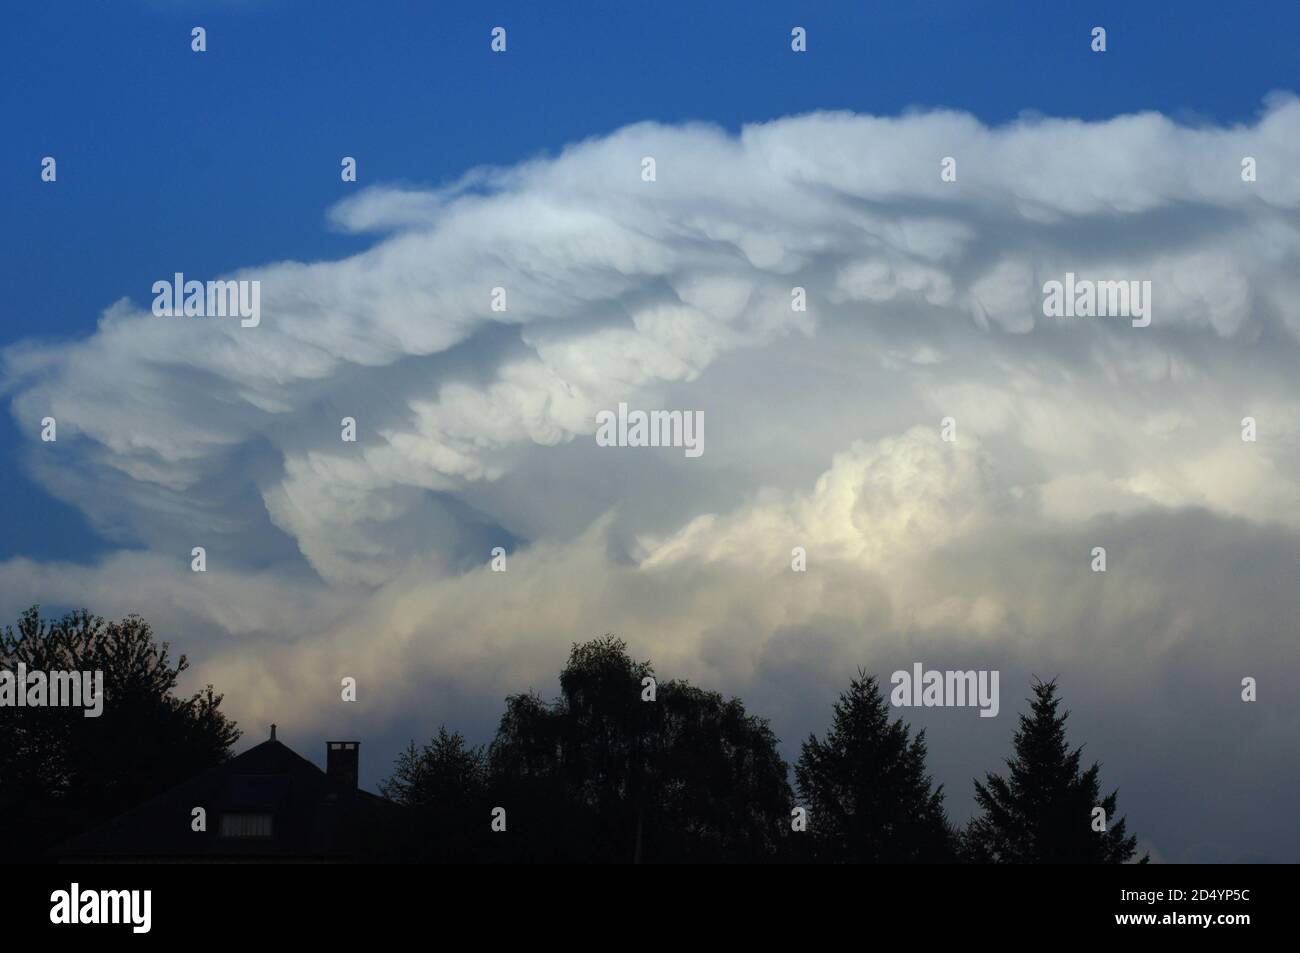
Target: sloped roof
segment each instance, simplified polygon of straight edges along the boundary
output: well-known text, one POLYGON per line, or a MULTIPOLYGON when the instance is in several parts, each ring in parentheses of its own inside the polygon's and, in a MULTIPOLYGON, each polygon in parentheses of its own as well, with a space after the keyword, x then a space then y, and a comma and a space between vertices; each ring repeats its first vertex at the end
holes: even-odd
POLYGON ((50 852, 54 860, 123 859, 347 859, 354 851, 355 822, 360 814, 387 801, 368 792, 343 790, 318 767, 277 740, 268 740, 115 818, 60 845, 50 852), (220 836, 222 813, 272 814, 271 838, 229 838, 220 836), (193 809, 200 806, 206 810, 206 831, 192 831, 193 809))

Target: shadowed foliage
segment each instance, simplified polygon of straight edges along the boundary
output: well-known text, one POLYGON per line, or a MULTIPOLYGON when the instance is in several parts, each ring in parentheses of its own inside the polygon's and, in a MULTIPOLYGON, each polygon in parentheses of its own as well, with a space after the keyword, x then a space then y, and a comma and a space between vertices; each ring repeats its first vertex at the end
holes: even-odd
POLYGON ((384 815, 383 851, 387 859, 403 862, 472 862, 483 857, 491 846, 486 821, 481 824, 467 823, 468 819, 487 819, 489 810, 487 763, 482 749, 468 746, 462 736, 441 726, 436 736, 420 748, 413 742, 397 756, 392 776, 380 785, 380 793, 404 810, 384 815))
POLYGON ((740 702, 675 680, 654 686, 654 700, 647 700, 653 670, 649 663, 632 661, 622 640, 609 637, 574 646, 560 679, 562 696, 550 705, 531 695, 511 696, 490 753, 494 798, 511 812, 512 842, 517 835, 524 859, 554 856, 593 861, 751 861, 776 858, 786 833, 791 800, 786 766, 777 751, 777 740, 764 720, 749 715, 740 702), (515 826, 515 809, 529 821, 515 826))
POLYGON ((158 645, 148 624, 136 615, 111 623, 80 609, 57 620, 43 620, 34 605, 0 635, 0 669, 15 671, 22 662, 28 671, 103 671, 104 706, 99 717, 85 717, 84 707, 5 707, 0 714, 0 838, 15 859, 33 859, 46 848, 137 805, 155 795, 225 760, 240 732, 219 709, 222 699, 210 686, 186 699, 174 694, 180 674, 189 666, 184 655, 172 663, 167 642, 158 645))
POLYGON ((975 782, 976 799, 983 813, 972 820, 964 837, 967 860, 980 863, 1124 863, 1136 853, 1136 836, 1125 837, 1125 819, 1113 820, 1117 803, 1117 790, 1102 798, 1099 785, 1099 763, 1080 772, 1082 746, 1070 752, 1064 733, 1068 712, 1060 713, 1055 681, 1036 683, 1030 715, 1021 714, 1013 742, 1015 757, 1007 761, 1008 774, 1004 777, 989 772, 985 783, 975 782), (1101 832, 1092 829, 1094 807, 1103 807, 1109 827, 1101 832))
POLYGON ((861 671, 834 705, 833 724, 822 742, 812 735, 804 743, 795 772, 802 805, 809 809, 810 819, 805 848, 807 859, 819 862, 866 863, 921 863, 955 861, 955 835, 944 814, 942 787, 934 788, 925 767, 926 749, 923 730, 911 739, 902 719, 890 722, 888 706, 880 694, 876 679, 861 671))
MULTIPOLYGON (((789 860, 828 863, 1120 863, 1134 858, 1136 841, 1116 813, 1117 791, 1101 797, 1098 764, 1080 771, 1082 748, 1069 749, 1054 682, 1035 684, 1031 713, 1021 714, 1006 777, 991 773, 974 787, 981 812, 958 839, 944 814, 943 793, 927 772, 925 735, 894 719, 875 679, 861 670, 833 706, 833 722, 823 738, 809 736, 793 773, 810 822, 806 831, 791 832, 792 793, 777 741, 766 720, 749 714, 741 701, 679 681, 656 682, 652 665, 629 657, 624 641, 608 636, 574 646, 560 675, 560 696, 548 703, 532 692, 509 696, 493 743, 485 751, 444 726, 423 746, 411 741, 380 788, 388 802, 366 816, 359 859, 406 862, 764 862, 789 860), (506 811, 506 832, 492 830, 492 811, 506 811), (1107 830, 1093 830, 1095 807, 1105 810, 1107 830)), ((87 719, 83 706, 0 708, 0 834, 9 860, 37 860, 47 848, 137 806, 225 761, 239 733, 211 686, 185 699, 174 692, 187 659, 170 660, 168 643, 157 643, 148 624, 135 615, 110 623, 83 610, 46 621, 34 606, 0 634, 0 670, 35 672, 104 672, 103 715, 87 719)))

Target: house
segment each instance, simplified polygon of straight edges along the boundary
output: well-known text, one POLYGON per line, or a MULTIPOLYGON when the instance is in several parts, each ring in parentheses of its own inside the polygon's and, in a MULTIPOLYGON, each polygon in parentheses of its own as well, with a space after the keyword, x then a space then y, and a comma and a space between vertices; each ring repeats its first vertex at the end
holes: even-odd
POLYGON ((359 859, 374 820, 391 802, 358 788, 359 742, 327 741, 325 771, 276 739, 276 726, 272 724, 270 739, 125 813, 52 849, 51 858, 59 862, 346 862, 359 859))

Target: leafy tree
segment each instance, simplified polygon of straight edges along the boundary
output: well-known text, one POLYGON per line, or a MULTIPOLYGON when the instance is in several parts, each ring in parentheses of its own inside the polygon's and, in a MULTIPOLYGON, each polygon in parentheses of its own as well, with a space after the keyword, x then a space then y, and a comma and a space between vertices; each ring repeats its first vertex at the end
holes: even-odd
POLYGON ((812 734, 802 747, 795 774, 802 805, 809 809, 809 858, 821 862, 873 863, 947 862, 956 859, 955 836, 944 814, 942 787, 934 788, 925 767, 926 749, 923 730, 911 739, 902 719, 890 722, 888 705, 881 696, 876 679, 861 671, 835 704, 832 727, 822 742, 812 734))
POLYGON ((600 830, 602 818, 587 796, 591 786, 583 784, 580 762, 566 741, 571 729, 558 702, 553 708, 533 693, 508 696, 496 737, 489 750, 490 789, 494 806, 506 807, 510 835, 500 859, 516 862, 612 862, 626 859, 620 839, 600 830))
POLYGON ((1012 863, 1124 863, 1136 853, 1136 836, 1125 837, 1125 819, 1114 820, 1118 791, 1101 798, 1098 763, 1080 772, 1082 747, 1069 751, 1064 728, 1069 711, 1059 713, 1056 681, 1035 683, 1031 715, 1021 714, 1013 742, 1015 757, 1007 760, 1008 775, 1004 777, 989 773, 984 784, 975 781, 977 803, 984 813, 971 821, 965 839, 967 858, 977 862, 1012 863), (1093 829, 1093 809, 1101 806, 1110 825, 1103 833, 1093 829))
POLYGON ((644 701, 645 679, 654 677, 650 663, 631 660, 622 641, 609 636, 574 647, 560 679, 562 696, 549 706, 534 695, 511 696, 491 753, 494 790, 529 814, 527 849, 533 857, 561 855, 591 861, 758 860, 775 856, 788 825, 790 797, 786 766, 776 750, 777 740, 764 720, 749 715, 741 702, 675 680, 655 685, 655 700, 644 701))
POLYGON ((778 741, 765 720, 749 715, 740 701, 673 680, 660 688, 660 747, 655 753, 659 760, 651 774, 649 795, 655 803, 655 847, 647 851, 649 859, 757 861, 774 859, 787 844, 793 796, 788 782, 788 767, 777 751, 778 741))
POLYGON ((20 662, 29 671, 103 672, 103 709, 99 717, 85 717, 83 707, 5 707, 0 712, 0 838, 17 856, 29 859, 66 838, 110 818, 226 759, 239 735, 236 725, 219 710, 222 699, 210 686, 186 699, 174 693, 180 675, 189 665, 184 655, 172 663, 168 643, 156 644, 149 624, 137 616, 109 623, 80 609, 57 620, 43 620, 34 605, 0 635, 0 668, 16 672, 20 662))

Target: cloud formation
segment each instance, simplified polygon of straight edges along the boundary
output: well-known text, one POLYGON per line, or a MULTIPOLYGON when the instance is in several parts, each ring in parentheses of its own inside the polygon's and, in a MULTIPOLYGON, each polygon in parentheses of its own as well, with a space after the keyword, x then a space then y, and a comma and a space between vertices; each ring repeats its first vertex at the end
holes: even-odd
POLYGON ((1297 717, 1294 578, 1300 567, 1300 177, 1300 100, 1276 97, 1250 126, 1190 128, 1151 113, 1097 122, 1035 118, 996 128, 951 111, 886 118, 824 112, 747 127, 736 137, 710 126, 638 124, 510 168, 477 170, 441 189, 367 188, 329 212, 335 227, 375 236, 369 250, 341 261, 266 263, 229 276, 262 281, 262 323, 153 317, 146 295, 108 307, 93 334, 73 342, 25 342, 4 351, 4 375, 33 476, 123 550, 89 567, 15 560, 0 565, 0 600, 10 615, 34 599, 150 616, 246 720, 427 731, 435 718, 488 720, 504 692, 549 685, 569 642, 617 630, 664 671, 741 694, 790 742, 825 725, 831 700, 859 664, 883 675, 913 662, 1002 668, 1003 714, 990 725, 949 710, 920 712, 959 817, 968 809, 969 776, 997 764, 1031 674, 1061 675, 1065 698, 1132 820, 1168 859, 1297 858, 1300 841, 1255 824, 1249 804, 1279 804, 1300 778, 1285 726, 1297 717), (595 447, 596 413, 619 404, 705 412, 707 453, 595 447), (1152 282, 1152 322, 1043 316, 1042 285, 1065 274, 1152 282), (1213 763, 1220 803, 1207 805, 1171 785, 1199 783, 1213 763), (357 710, 340 712, 337 680, 349 674, 361 684, 357 710), (1244 675, 1262 678, 1258 704, 1238 700, 1244 675), (511 550, 507 573, 486 566, 494 545, 511 550), (36 439, 42 417, 58 419, 58 443, 36 439), (209 572, 189 572, 193 545, 207 547, 209 572), (1088 568, 1095 545, 1109 550, 1105 576, 1088 568), (357 419, 358 442, 340 441, 342 417, 357 419), (790 571, 794 546, 808 551, 808 572, 790 571), (940 418, 955 419, 956 443, 939 439, 940 418), (940 181, 942 158, 956 158, 957 181, 940 181), (1258 441, 1240 439, 1244 416, 1257 419, 1258 441), (807 312, 791 310, 792 288, 806 289, 807 312), (656 158, 656 181, 641 180, 644 156, 656 158), (1242 181, 1242 158, 1255 159, 1257 181, 1242 181), (506 311, 492 310, 493 288, 506 290, 506 311))

